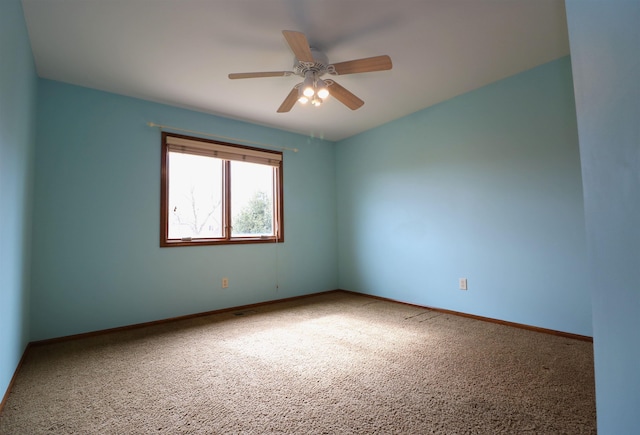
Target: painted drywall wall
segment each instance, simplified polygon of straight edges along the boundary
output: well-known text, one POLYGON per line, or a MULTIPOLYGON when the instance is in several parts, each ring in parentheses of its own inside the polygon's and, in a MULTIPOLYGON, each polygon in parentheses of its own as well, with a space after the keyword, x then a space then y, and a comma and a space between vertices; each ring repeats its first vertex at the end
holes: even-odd
POLYGON ((0 1, 0 211, 0 398, 4 395, 28 341, 28 319, 31 211, 32 191, 32 157, 35 138, 35 115, 37 79, 20 0, 0 1))
POLYGON ((334 143, 232 120, 42 79, 39 84, 36 156, 33 301, 31 314, 32 340, 50 338, 335 289, 337 282, 334 143), (297 153, 286 151, 284 157, 285 242, 280 244, 159 248, 160 174, 160 130, 146 126, 148 122, 297 149, 297 153), (229 289, 221 289, 221 277, 229 277, 229 289))
POLYGON ((589 268, 592 293, 598 432, 602 434, 636 434, 640 425, 640 234, 640 25, 640 4, 636 1, 581 1, 568 0, 566 4, 573 65, 584 191, 585 214, 589 252, 589 268))
POLYGON ((482 88, 340 142, 336 146, 339 223, 339 286, 346 289, 414 303, 583 335, 591 336, 591 308, 586 276, 586 249, 579 156, 570 60, 566 57, 482 88), (460 276, 468 278, 468 291, 457 289, 460 276))

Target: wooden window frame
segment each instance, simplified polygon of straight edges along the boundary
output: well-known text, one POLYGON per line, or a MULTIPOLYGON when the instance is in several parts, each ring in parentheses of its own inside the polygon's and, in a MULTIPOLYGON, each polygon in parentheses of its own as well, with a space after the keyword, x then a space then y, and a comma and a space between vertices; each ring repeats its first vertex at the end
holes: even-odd
POLYGON ((166 132, 162 132, 161 171, 160 234, 160 247, 173 247, 244 244, 284 243, 284 214, 282 152, 257 148, 236 144, 166 132), (231 237, 231 175, 230 170, 231 160, 222 158, 223 162, 222 188, 223 192, 223 236, 219 238, 200 238, 188 240, 168 238, 169 217, 168 202, 169 182, 168 157, 169 150, 168 141, 170 137, 227 147, 242 155, 243 151, 250 152, 268 153, 279 157, 279 165, 270 164, 274 169, 274 190, 273 194, 274 212, 273 220, 275 235, 254 237, 250 236, 240 237, 231 237))

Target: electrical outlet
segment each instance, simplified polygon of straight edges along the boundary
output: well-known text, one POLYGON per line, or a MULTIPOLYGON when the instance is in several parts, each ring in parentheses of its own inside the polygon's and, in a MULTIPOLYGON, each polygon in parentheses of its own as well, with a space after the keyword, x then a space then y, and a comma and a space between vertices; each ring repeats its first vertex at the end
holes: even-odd
POLYGON ((224 288, 228 288, 229 284, 229 279, 225 277, 223 278, 222 279, 222 286, 223 290, 224 288))
POLYGON ((459 289, 462 290, 467 290, 467 279, 465 278, 459 278, 459 289))

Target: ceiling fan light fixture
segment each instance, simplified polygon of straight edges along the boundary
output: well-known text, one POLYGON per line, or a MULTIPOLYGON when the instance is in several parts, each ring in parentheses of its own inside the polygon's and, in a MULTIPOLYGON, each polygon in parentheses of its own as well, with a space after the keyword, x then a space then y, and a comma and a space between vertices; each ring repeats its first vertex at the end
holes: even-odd
POLYGON ((303 91, 302 92, 304 96, 309 97, 309 98, 313 96, 315 92, 314 89, 314 77, 313 72, 309 71, 305 73, 305 76, 302 87, 303 91))
POLYGON ((329 96, 329 92, 326 84, 324 80, 320 79, 318 79, 316 83, 316 94, 319 98, 323 100, 327 98, 329 96))
POLYGON ((309 100, 309 99, 303 92, 303 83, 300 83, 298 86, 298 99, 297 101, 302 104, 306 104, 309 100))
POLYGON ((321 105, 323 101, 322 99, 317 96, 319 95, 314 95, 311 101, 313 105, 317 107, 321 105))

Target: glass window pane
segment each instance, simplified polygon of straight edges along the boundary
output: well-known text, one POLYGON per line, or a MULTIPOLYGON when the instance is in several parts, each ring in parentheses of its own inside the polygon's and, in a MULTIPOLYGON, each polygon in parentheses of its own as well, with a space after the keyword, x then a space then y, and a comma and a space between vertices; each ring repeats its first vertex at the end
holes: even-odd
POLYGON ((223 221, 222 206, 222 160, 211 157, 188 154, 169 152, 168 157, 169 182, 168 213, 168 239, 197 238, 218 238, 223 236, 222 225, 223 221))
POLYGON ((273 205, 274 185, 274 168, 266 165, 235 161, 230 161, 231 183, 231 215, 232 237, 255 236, 265 235, 274 236, 274 209, 273 205))

